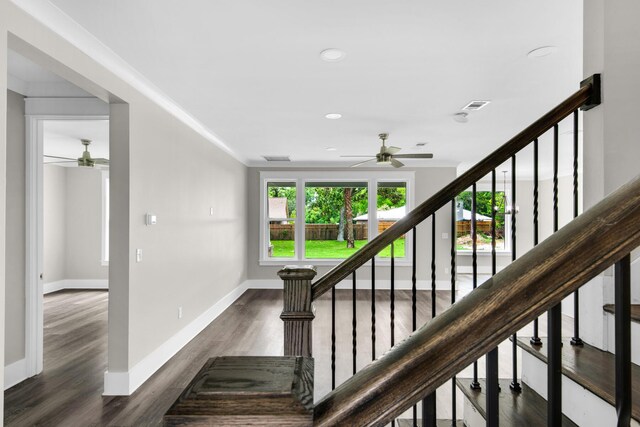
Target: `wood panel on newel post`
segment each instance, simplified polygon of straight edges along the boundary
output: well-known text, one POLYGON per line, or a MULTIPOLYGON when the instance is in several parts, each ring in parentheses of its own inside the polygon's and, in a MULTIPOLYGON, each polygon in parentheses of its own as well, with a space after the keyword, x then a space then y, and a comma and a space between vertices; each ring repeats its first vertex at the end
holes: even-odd
POLYGON ((284 308, 280 317, 284 322, 284 356, 297 356, 312 357, 312 322, 315 316, 312 304, 311 287, 311 281, 317 275, 316 266, 300 266, 290 265, 282 268, 278 273, 279 277, 284 281, 284 308))

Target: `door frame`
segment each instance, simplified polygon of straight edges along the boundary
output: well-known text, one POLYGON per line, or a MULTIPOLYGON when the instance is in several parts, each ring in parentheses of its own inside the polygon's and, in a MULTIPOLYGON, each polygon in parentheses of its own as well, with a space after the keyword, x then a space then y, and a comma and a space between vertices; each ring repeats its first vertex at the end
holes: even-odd
POLYGON ((31 114, 27 111, 25 116, 26 124, 25 158, 26 162, 25 200, 26 206, 25 241, 26 245, 25 262, 25 343, 26 379, 43 372, 44 319, 43 314, 43 217, 43 125, 46 120, 109 120, 109 115, 93 113, 89 115, 71 114, 67 115, 45 114, 31 114))

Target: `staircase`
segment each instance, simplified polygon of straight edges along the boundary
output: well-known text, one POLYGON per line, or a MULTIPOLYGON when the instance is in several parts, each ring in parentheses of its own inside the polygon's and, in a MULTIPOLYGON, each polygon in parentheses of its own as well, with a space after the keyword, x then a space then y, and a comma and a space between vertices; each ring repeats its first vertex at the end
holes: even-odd
MULTIPOLYGON (((288 266, 278 272, 284 283, 284 308, 281 317, 284 322, 285 356, 312 357, 314 309, 313 301, 330 291, 332 343, 330 361, 333 390, 313 405, 313 423, 301 424, 318 426, 357 425, 440 426, 444 425, 489 426, 513 426, 530 425, 575 426, 636 425, 640 412, 630 396, 640 380, 637 366, 632 364, 632 314, 630 283, 632 250, 640 246, 640 177, 617 190, 591 209, 578 216, 578 109, 588 110, 600 104, 600 83, 597 75, 582 82, 580 90, 365 245, 359 251, 314 282, 315 267, 288 266), (375 350, 376 334, 389 324, 392 348, 372 363, 358 371, 356 361, 359 341, 356 322, 356 271, 370 268, 372 300, 375 294, 376 255, 400 237, 409 234, 413 237, 412 264, 412 333, 406 340, 395 339, 394 258, 390 260, 390 319, 376 319, 375 300, 371 305, 371 342, 375 350), (492 205, 496 207, 496 167, 510 161, 512 177, 511 264, 498 273, 496 266, 496 209, 492 215, 492 278, 479 285, 476 240, 476 184, 485 177, 491 177, 492 205), (581 339, 579 288, 614 266, 615 305, 606 305, 596 316, 611 316, 614 353, 602 351, 581 339), (455 238, 450 239, 451 247, 438 248, 435 237, 436 223, 450 205, 451 236, 455 236, 456 196, 472 187, 472 292, 456 302, 457 287, 455 238), (533 207, 534 248, 523 254, 516 254, 517 219, 516 190, 516 156, 526 147, 532 147, 534 176, 533 207), (539 138, 549 131, 553 136, 553 235, 542 242, 538 233, 538 168, 539 138), (559 121, 573 117, 573 221, 559 228, 559 121), (417 280, 416 227, 431 227, 431 320, 421 327, 416 323, 417 280), (450 252, 451 307, 436 314, 436 253, 450 252), (336 333, 352 327, 353 376, 340 384, 336 379, 337 350, 336 333), (353 304, 352 325, 335 325, 335 285, 351 277, 353 304), (562 300, 573 294, 573 332, 571 337, 562 338, 562 300), (505 342, 512 354, 509 378, 498 378, 498 345, 505 342), (451 385, 451 408, 438 407, 436 389, 446 383, 451 385), (517 332, 533 321, 533 336, 519 337, 517 332), (546 312, 547 334, 540 334, 538 317, 546 312), (455 376, 470 365, 474 374, 468 378, 455 376), (479 378, 479 359, 485 363, 486 378, 479 378), (459 406, 457 388, 464 397, 459 406)), ((206 380, 196 377, 194 385, 206 380)), ((429 258, 421 253, 421 262, 429 258)))

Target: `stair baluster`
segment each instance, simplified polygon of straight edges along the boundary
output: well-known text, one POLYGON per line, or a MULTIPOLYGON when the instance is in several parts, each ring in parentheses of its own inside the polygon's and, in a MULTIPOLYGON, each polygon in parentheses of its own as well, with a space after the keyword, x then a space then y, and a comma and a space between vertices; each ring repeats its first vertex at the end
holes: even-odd
POLYGON ((631 381, 632 373, 631 350, 631 325, 630 302, 631 298, 630 271, 630 255, 628 254, 615 264, 615 350, 616 370, 615 374, 616 394, 616 409, 618 417, 617 427, 626 427, 630 426, 631 410, 632 388, 631 381))
MULTIPOLYGON (((516 219, 517 215, 516 198, 516 155, 514 154, 511 158, 511 193, 512 198, 511 203, 511 226, 512 262, 516 260, 517 256, 516 245, 516 219)), ((517 364, 517 333, 512 334, 512 366, 513 378, 509 388, 516 392, 521 392, 521 387, 518 381, 517 374, 518 365, 517 364)))
MULTIPOLYGON (((435 318, 436 314, 436 216, 434 212, 431 217, 431 319, 435 318)), ((422 427, 436 427, 436 398, 435 391, 426 396, 422 401, 422 427)))
POLYGON ((375 288, 375 257, 372 257, 371 262, 371 341, 372 357, 372 361, 376 359, 376 347, 375 349, 376 341, 376 323, 375 288))
MULTIPOLYGON (((573 194, 573 218, 578 217, 578 207, 579 203, 578 194, 578 160, 579 138, 579 114, 578 110, 575 110, 573 116, 573 194)), ((570 342, 573 345, 583 345, 583 342, 579 334, 579 290, 574 291, 574 333, 570 342)))
MULTIPOLYGON (((549 425, 560 426, 562 418, 562 336, 561 323, 562 319, 561 304, 558 304, 548 311, 548 386, 548 404, 547 408, 548 412, 547 419, 549 425)), ((553 126, 553 230, 555 234, 559 227, 558 218, 558 124, 553 126)))
MULTIPOLYGON (((533 203, 533 243, 534 247, 538 245, 539 241, 539 222, 538 218, 539 178, 539 152, 538 139, 536 138, 533 142, 533 172, 534 176, 533 203)), ((533 336, 530 341, 532 345, 540 346, 542 342, 539 336, 539 321, 537 317, 533 324, 533 336)))

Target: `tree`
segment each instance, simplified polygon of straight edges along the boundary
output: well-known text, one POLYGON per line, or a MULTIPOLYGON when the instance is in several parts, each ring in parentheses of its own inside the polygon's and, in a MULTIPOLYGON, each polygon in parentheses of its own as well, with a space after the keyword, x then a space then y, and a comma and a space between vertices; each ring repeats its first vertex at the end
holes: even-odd
POLYGON ((354 235, 353 219, 352 204, 352 188, 344 188, 344 202, 346 227, 347 243, 347 248, 355 248, 354 235))

